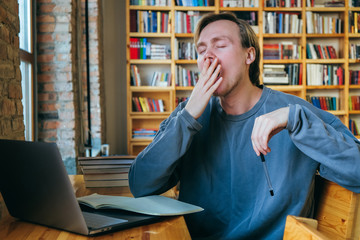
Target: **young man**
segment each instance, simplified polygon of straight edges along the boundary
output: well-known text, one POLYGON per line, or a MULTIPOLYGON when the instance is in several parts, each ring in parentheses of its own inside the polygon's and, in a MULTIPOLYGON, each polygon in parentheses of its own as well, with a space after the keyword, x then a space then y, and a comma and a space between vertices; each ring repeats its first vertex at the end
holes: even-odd
POLYGON ((151 144, 139 154, 129 173, 131 191, 135 197, 153 194, 160 194, 174 186, 180 181, 180 200, 204 207, 203 212, 185 216, 192 238, 215 239, 282 239, 286 218, 288 214, 307 217, 312 216, 313 210, 314 177, 317 170, 324 177, 356 192, 360 192, 360 143, 342 123, 338 118, 317 108, 300 98, 273 90, 259 84, 259 45, 255 34, 248 24, 229 13, 205 15, 200 21, 195 34, 195 41, 198 53, 198 66, 201 72, 200 78, 188 101, 179 105, 167 120, 161 123, 159 131, 151 144), (275 195, 270 195, 260 156, 261 152, 265 156, 275 195))

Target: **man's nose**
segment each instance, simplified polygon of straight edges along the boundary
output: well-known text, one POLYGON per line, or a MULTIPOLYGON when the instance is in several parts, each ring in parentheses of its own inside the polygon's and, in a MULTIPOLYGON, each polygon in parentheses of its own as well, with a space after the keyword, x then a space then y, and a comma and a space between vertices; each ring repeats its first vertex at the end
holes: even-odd
POLYGON ((205 55, 205 60, 209 59, 210 61, 211 64, 214 60, 216 56, 213 54, 211 50, 208 50, 205 55))

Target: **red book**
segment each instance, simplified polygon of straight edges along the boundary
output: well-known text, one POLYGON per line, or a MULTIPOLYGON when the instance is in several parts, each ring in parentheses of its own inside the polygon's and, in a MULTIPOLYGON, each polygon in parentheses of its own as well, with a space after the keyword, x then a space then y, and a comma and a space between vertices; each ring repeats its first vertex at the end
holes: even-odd
POLYGON ((137 58, 136 47, 136 38, 130 38, 130 59, 135 59, 137 58))
POLYGON ((323 56, 322 50, 320 45, 316 45, 317 48, 320 55, 320 58, 323 59, 324 59, 324 54, 323 56))
POLYGON ((191 24, 190 15, 186 14, 186 27, 187 33, 191 33, 191 24))
POLYGON ((334 47, 333 46, 329 46, 330 54, 330 55, 332 59, 336 59, 337 57, 336 51, 334 47))

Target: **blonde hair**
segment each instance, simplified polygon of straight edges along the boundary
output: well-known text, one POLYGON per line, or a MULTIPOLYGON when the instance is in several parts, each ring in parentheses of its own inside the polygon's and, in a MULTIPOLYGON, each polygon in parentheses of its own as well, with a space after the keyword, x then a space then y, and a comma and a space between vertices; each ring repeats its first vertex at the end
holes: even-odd
POLYGON ((204 28, 209 24, 216 21, 223 20, 228 20, 236 23, 239 29, 241 46, 244 48, 254 47, 255 51, 255 60, 250 64, 249 73, 249 78, 253 85, 258 86, 260 83, 259 79, 260 73, 259 63, 260 57, 260 51, 258 39, 255 33, 249 24, 244 20, 238 19, 234 13, 230 12, 223 12, 218 14, 214 13, 210 13, 203 16, 197 24, 194 35, 194 41, 197 45, 201 33, 204 28))

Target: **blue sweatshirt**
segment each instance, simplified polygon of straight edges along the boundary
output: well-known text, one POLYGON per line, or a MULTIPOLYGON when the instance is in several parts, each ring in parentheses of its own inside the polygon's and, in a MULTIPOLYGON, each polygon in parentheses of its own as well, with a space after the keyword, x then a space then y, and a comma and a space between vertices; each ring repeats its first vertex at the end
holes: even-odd
POLYGON ((184 108, 186 103, 181 103, 168 118, 160 124, 160 128, 152 143, 139 154, 132 166, 129 174, 130 188, 135 197, 163 193, 180 182, 180 191, 179 200, 200 206, 206 210, 201 212, 184 216, 192 238, 211 239, 282 239, 287 215, 311 217, 313 213, 314 178, 318 169, 321 176, 355 192, 360 192, 360 143, 337 117, 325 111, 320 110, 302 99, 295 96, 272 90, 264 86, 261 98, 252 109, 242 115, 229 115, 223 110, 217 97, 212 97, 203 114, 196 121, 184 108), (273 137, 269 142, 270 152, 265 157, 275 195, 271 197, 260 157, 255 154, 251 142, 251 135, 255 118, 285 106, 290 106, 288 123, 285 129, 273 137))

